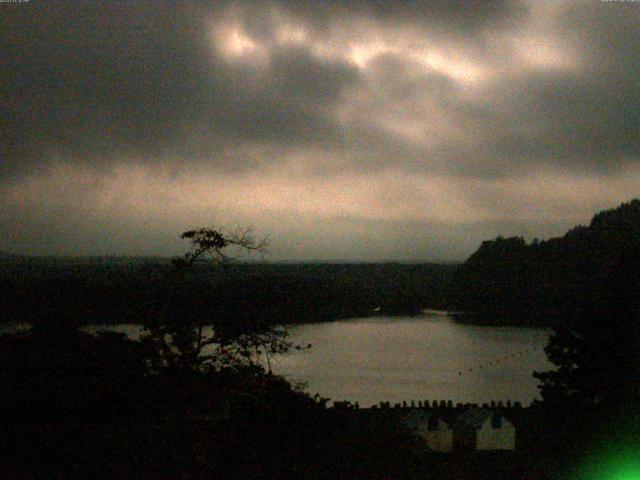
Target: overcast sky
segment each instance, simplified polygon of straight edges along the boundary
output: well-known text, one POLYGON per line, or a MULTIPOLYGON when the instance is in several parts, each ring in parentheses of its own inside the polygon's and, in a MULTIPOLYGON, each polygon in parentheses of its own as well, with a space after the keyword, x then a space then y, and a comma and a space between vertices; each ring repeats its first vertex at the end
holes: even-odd
POLYGON ((589 220, 594 212, 640 196, 640 2, 566 1, 503 2, 397 1, 268 1, 64 2, 31 0, 20 3, 0 3, 0 251, 40 254, 178 254, 186 247, 178 238, 183 230, 200 226, 225 227, 250 226, 272 239, 270 259, 416 260, 456 261, 465 259, 484 240, 500 235, 548 238, 589 220))

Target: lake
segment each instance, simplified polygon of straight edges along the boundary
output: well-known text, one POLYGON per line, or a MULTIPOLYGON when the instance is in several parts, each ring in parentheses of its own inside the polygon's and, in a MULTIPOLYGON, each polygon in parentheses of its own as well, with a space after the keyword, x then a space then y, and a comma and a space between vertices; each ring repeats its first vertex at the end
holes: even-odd
POLYGON ((307 382, 307 392, 336 400, 358 401, 364 407, 381 401, 448 400, 459 402, 519 401, 526 406, 535 398, 539 398, 536 379, 532 376, 533 371, 548 370, 552 368, 543 351, 550 334, 550 330, 516 327, 476 326, 458 323, 446 313, 434 313, 429 315, 414 317, 385 317, 363 318, 296 326, 291 328, 291 339, 300 344, 312 343, 312 348, 305 351, 297 351, 277 358, 274 364, 274 371, 292 380, 307 382))
MULTIPOLYGON (((292 341, 301 345, 312 344, 312 349, 292 352, 273 360, 273 370, 293 381, 307 382, 306 392, 335 400, 357 401, 364 407, 383 401, 397 402, 416 400, 451 400, 455 403, 459 402, 520 401, 525 406, 538 397, 537 382, 532 375, 533 371, 544 371, 552 368, 543 351, 550 334, 550 330, 519 327, 474 326, 457 322, 446 313, 433 312, 422 316, 400 317, 372 317, 301 325, 290 327, 292 341)), ((88 331, 111 329, 137 337, 141 330, 137 325, 87 326, 88 331)), ((16 327, 3 326, 0 331, 14 331, 16 327)))

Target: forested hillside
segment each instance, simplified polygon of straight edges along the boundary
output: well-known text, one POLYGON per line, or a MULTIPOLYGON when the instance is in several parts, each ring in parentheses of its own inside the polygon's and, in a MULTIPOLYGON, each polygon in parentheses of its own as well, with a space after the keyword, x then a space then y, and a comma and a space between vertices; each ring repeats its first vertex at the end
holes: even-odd
POLYGON ((640 250, 640 200, 636 199, 614 209, 603 211, 595 215, 588 226, 577 226, 561 237, 527 244, 522 237, 502 238, 483 242, 479 248, 456 272, 452 283, 451 300, 458 308, 502 321, 544 323, 551 315, 569 313, 579 310, 589 304, 598 304, 606 295, 609 282, 613 281, 621 263, 630 255, 640 250))
MULTIPOLYGON (((445 304, 445 294, 455 267, 451 265, 382 263, 378 264, 309 264, 232 263, 215 268, 202 264, 194 266, 194 270, 175 287, 183 301, 193 305, 194 310, 215 317, 244 318, 261 316, 280 323, 295 323, 337 319, 374 314, 413 314, 426 307, 434 308, 445 304)), ((0 258, 0 317, 3 322, 34 322, 65 319, 77 324, 94 323, 139 323, 166 295, 166 279, 172 268, 169 258, 85 258, 25 257, 5 255, 0 258)))

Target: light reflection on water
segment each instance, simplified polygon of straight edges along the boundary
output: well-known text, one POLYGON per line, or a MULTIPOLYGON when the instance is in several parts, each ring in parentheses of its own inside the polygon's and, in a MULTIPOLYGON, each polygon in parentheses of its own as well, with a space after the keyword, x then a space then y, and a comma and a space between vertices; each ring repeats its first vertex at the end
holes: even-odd
POLYGON ((292 328, 292 340, 301 344, 312 343, 310 351, 294 352, 274 360, 274 370, 292 380, 305 381, 308 386, 307 391, 336 400, 358 401, 361 405, 370 405, 382 401, 397 402, 407 400, 443 399, 458 402, 521 401, 525 406, 538 396, 537 381, 532 377, 533 372, 552 368, 543 351, 549 336, 549 330, 527 328, 475 326, 457 323, 444 314, 421 317, 383 317, 301 325, 292 328))

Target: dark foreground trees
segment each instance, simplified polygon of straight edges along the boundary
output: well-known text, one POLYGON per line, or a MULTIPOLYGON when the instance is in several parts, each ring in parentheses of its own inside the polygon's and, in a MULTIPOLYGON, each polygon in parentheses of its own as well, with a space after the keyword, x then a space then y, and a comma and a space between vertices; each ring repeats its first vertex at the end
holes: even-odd
POLYGON ((549 359, 557 368, 552 371, 534 374, 541 382, 540 389, 544 400, 548 405, 571 410, 601 405, 612 406, 626 404, 640 398, 640 249, 627 251, 612 269, 608 286, 608 291, 604 299, 585 298, 581 310, 560 326, 556 327, 545 350, 549 359))
MULTIPOLYGON (((543 399, 540 406, 550 425, 546 443, 550 453, 563 459, 564 478, 584 478, 589 472, 611 468, 619 468, 631 458, 640 459, 640 250, 629 250, 621 255, 622 260, 612 267, 607 295, 603 301, 585 297, 582 310, 562 326, 555 329, 545 350, 550 361, 557 367, 553 370, 533 374, 541 381, 540 390, 543 399)), ((633 472, 627 475, 639 475, 638 465, 633 472)))
MULTIPOLYGON (((246 231, 230 234, 211 229, 187 231, 182 237, 191 241, 191 249, 149 287, 154 292, 141 320, 147 332, 138 340, 111 332, 94 335, 80 329, 75 322, 61 317, 35 325, 30 331, 0 336, 0 478, 92 478, 105 476, 109 478, 179 478, 199 472, 209 476, 216 471, 233 472, 233 456, 225 453, 224 436, 236 430, 237 440, 258 441, 253 429, 273 430, 271 441, 292 435, 300 418, 311 418, 325 407, 322 399, 312 398, 270 372, 269 357, 293 346, 286 341, 286 332, 259 315, 215 317, 207 307, 212 299, 193 298, 187 288, 200 280, 201 269, 219 267, 229 260, 229 251, 264 251, 268 243, 256 240, 246 231), (216 442, 205 446, 207 438, 216 442)), ((208 295, 223 300, 225 295, 213 281, 206 289, 208 295)), ((239 447, 229 438, 229 446, 239 447)))
POLYGON ((452 283, 451 296, 457 309, 480 314, 477 320, 501 323, 550 325, 565 320, 561 317, 564 313, 573 315, 576 310, 584 310, 589 302, 593 305, 610 303, 611 282, 626 254, 640 249, 640 199, 636 199, 615 208, 595 214, 589 225, 575 227, 562 236, 544 241, 527 244, 522 237, 504 238, 483 242, 479 249, 457 270, 452 283))
POLYGON ((61 321, 57 324, 36 324, 30 331, 0 337, 0 383, 2 390, 2 407, 0 414, 14 419, 37 420, 74 415, 106 417, 140 409, 149 379, 145 353, 140 343, 129 339, 123 334, 104 332, 93 336, 61 321))

